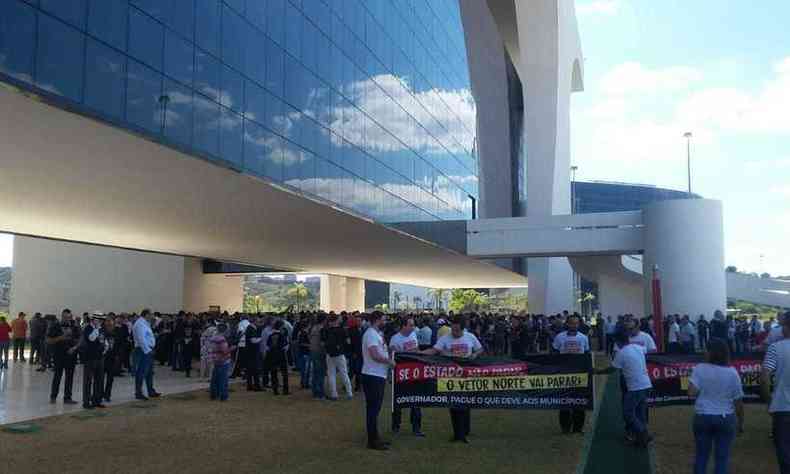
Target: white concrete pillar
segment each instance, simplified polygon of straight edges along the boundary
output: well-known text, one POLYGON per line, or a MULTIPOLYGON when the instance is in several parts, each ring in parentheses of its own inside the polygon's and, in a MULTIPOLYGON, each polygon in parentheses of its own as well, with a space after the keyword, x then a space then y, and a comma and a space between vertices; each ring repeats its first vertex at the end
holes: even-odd
POLYGON ((183 289, 184 301, 184 310, 190 312, 205 312, 214 306, 218 306, 221 311, 236 312, 242 310, 244 295, 242 275, 209 274, 203 274, 201 259, 191 258, 184 258, 184 285, 183 289))
POLYGON ((645 314, 652 314, 652 292, 651 283, 653 266, 657 264, 660 272, 663 314, 687 314, 696 319, 703 313, 709 318, 715 310, 726 310, 726 280, 724 270, 723 223, 721 201, 705 199, 684 199, 653 203, 644 208, 645 240, 644 269, 645 277, 645 314))
POLYGON ((364 280, 334 275, 322 275, 320 281, 320 309, 324 311, 365 311, 365 293, 364 280))

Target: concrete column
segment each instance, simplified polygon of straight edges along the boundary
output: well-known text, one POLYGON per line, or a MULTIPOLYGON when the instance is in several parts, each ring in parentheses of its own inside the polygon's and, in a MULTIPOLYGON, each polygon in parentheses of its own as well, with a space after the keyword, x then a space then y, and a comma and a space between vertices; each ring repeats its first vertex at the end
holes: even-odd
POLYGON ((191 258, 184 258, 184 284, 183 288, 184 302, 184 310, 191 312, 206 312, 213 306, 219 306, 221 311, 236 312, 242 310, 243 306, 244 293, 241 275, 203 274, 201 259, 191 258))
POLYGON ((652 292, 651 283, 653 266, 657 264, 660 272, 663 310, 665 314, 686 314, 697 319, 701 313, 709 318, 715 310, 726 310, 726 280, 724 270, 723 224, 721 201, 702 199, 686 199, 659 202, 646 206, 643 211, 645 228, 645 247, 644 262, 645 284, 645 314, 652 314, 652 292))
POLYGON ((322 275, 320 285, 320 308, 324 311, 364 311, 365 301, 365 293, 364 280, 333 275, 322 275))

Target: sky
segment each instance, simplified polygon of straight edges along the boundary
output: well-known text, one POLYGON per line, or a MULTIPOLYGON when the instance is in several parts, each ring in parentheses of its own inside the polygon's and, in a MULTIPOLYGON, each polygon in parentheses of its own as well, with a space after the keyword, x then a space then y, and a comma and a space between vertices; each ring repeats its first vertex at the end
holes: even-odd
POLYGON ((693 0, 577 0, 576 7, 584 57, 585 91, 572 95, 572 163, 578 166, 577 179, 635 182, 683 190, 687 188, 685 131, 692 132, 692 192, 724 202, 725 261, 742 271, 790 275, 790 253, 786 242, 790 241, 790 31, 785 20, 790 17, 790 3, 786 0, 693 0))

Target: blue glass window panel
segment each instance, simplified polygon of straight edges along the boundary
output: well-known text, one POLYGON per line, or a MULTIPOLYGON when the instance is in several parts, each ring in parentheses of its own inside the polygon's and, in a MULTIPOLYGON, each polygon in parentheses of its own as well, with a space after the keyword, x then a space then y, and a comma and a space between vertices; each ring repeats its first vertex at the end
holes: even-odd
POLYGON ((74 67, 74 65, 83 65, 85 36, 75 29, 49 16, 40 14, 39 21, 38 41, 36 65, 36 86, 78 102, 82 102, 83 80, 83 67, 74 67))
POLYGON ((218 0, 195 0, 195 41, 198 46, 203 49, 218 57, 220 56, 221 9, 218 0))
POLYGON ((241 169, 243 164, 242 157, 244 143, 243 132, 243 121, 241 116, 228 109, 223 107, 221 113, 222 115, 220 125, 221 132, 220 141, 221 146, 220 153, 223 159, 234 164, 237 168, 241 169))
POLYGON ((40 8, 45 11, 78 28, 84 31, 87 12, 87 4, 86 0, 40 0, 40 8))
POLYGON ((216 158, 219 154, 219 138, 220 110, 219 104, 213 102, 199 95, 194 95, 194 115, 193 146, 198 150, 216 158))
POLYGON ((130 3, 155 18, 161 21, 165 21, 169 15, 169 12, 172 6, 172 0, 130 0, 130 3))
POLYGON ((267 19, 266 32, 275 42, 281 46, 284 46, 285 42, 285 6, 286 0, 267 0, 267 19))
MULTIPOLYGON (((246 15, 245 6, 245 0, 225 0, 225 3, 231 7, 237 12, 242 15, 246 15)), ((250 3, 255 3, 261 0, 251 0, 250 3)))
POLYGON ((179 83, 165 78, 164 85, 164 92, 163 96, 167 98, 166 103, 163 103, 165 122, 164 134, 169 139, 186 146, 190 145, 192 141, 193 115, 193 98, 192 91, 179 83))
POLYGON ((128 5, 127 0, 91 0, 89 5, 88 28, 88 32, 118 49, 124 51, 126 50, 128 5))
POLYGON ((302 60, 306 67, 315 73, 319 73, 319 62, 318 55, 321 48, 319 42, 322 38, 322 34, 317 29, 311 22, 305 20, 303 25, 304 29, 303 33, 302 50, 302 60))
POLYGON ((0 71, 17 79, 32 83, 34 59, 34 51, 36 27, 35 12, 33 8, 23 3, 16 1, 4 3, 0 17, 0 71))
POLYGON ((300 170, 301 182, 300 188, 304 193, 315 194, 316 184, 316 165, 317 159, 314 154, 306 151, 302 151, 301 156, 300 170))
POLYGON ((223 66, 221 76, 221 90, 220 103, 225 106, 230 108, 239 113, 243 112, 244 100, 244 78, 238 73, 227 66, 223 66))
POLYGON ((134 8, 130 8, 129 17, 129 53, 135 58, 158 71, 162 70, 163 49, 164 39, 164 28, 162 24, 134 8))
POLYGON ((167 8, 165 23, 183 36, 193 42, 194 37, 195 16, 194 7, 194 0, 165 0, 170 3, 167 8))
POLYGON ((129 60, 128 65, 126 116, 127 121, 152 133, 157 133, 161 132, 162 116, 161 98, 162 77, 159 73, 137 61, 129 60))
POLYGON ((265 176, 263 157, 265 153, 265 142, 268 134, 271 134, 265 128, 250 120, 244 119, 244 171, 259 176, 265 176))
POLYGON ((267 92, 262 88, 248 80, 245 86, 245 116, 250 119, 258 122, 263 123, 265 119, 265 104, 267 92))
POLYGON ((265 45, 267 41, 265 35, 254 28, 247 28, 247 47, 245 50, 245 72, 248 77, 260 84, 266 84, 266 76, 265 74, 266 68, 265 45))
POLYGON ((282 119, 284 123, 280 130, 274 130, 284 137, 296 143, 300 143, 301 136, 301 132, 303 124, 301 113, 297 110, 287 104, 283 104, 283 110, 282 119))
POLYGON ((124 90, 126 75, 126 56, 107 46, 88 37, 86 64, 85 93, 84 104, 114 119, 121 119, 123 115, 124 99, 124 90))
POLYGON ((266 22, 267 14, 266 1, 262 0, 251 0, 248 2, 246 15, 247 19, 261 31, 266 32, 266 22))
POLYGON ((302 149, 297 145, 287 140, 282 140, 283 150, 283 182, 298 189, 302 189, 301 178, 302 178, 301 173, 302 149))
POLYGON ((245 39, 246 25, 242 17, 240 16, 227 6, 223 6, 222 15, 222 58, 223 62, 240 71, 243 71, 245 58, 245 39))
POLYGON ((284 52, 276 43, 266 40, 266 88, 275 94, 279 97, 283 97, 284 91, 284 52))
POLYGON ((307 96, 309 92, 306 82, 309 74, 299 62, 289 55, 285 55, 285 76, 284 80, 285 90, 285 100, 298 109, 303 111, 306 106, 307 102, 307 96))
POLYGON ((275 134, 267 134, 264 146, 263 165, 265 176, 276 182, 283 182, 283 139, 275 134))
POLYGON ((271 130, 279 134, 283 135, 285 134, 286 118, 284 114, 285 104, 278 98, 271 93, 267 93, 265 107, 264 125, 271 130))
POLYGON ((298 60, 301 60, 302 39, 303 31, 303 14, 290 2, 286 2, 285 28, 286 32, 285 37, 285 50, 298 60))
POLYGON ((165 74, 189 87, 192 87, 193 81, 194 59, 194 45, 168 29, 165 38, 165 47, 164 70, 165 74))
POLYGON ((220 82, 220 76, 221 66, 220 62, 210 55, 196 48, 195 55, 195 81, 194 86, 197 91, 207 96, 213 100, 218 101, 221 89, 220 82))

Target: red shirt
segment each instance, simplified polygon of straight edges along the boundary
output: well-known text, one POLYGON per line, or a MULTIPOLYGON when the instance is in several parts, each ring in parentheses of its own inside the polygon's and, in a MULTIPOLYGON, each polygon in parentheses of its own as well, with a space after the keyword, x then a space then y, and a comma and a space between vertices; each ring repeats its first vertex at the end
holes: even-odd
POLYGON ((10 337, 11 327, 8 323, 4 322, 0 324, 0 343, 3 342, 8 342, 10 341, 10 337))

